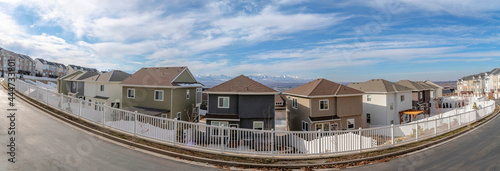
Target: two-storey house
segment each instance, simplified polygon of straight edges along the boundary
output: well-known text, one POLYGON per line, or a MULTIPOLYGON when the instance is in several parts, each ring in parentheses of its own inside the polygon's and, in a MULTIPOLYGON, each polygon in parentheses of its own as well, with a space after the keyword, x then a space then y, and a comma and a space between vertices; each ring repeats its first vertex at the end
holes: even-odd
POLYGON ((230 80, 220 84, 206 91, 208 102, 207 107, 208 111, 205 118, 208 125, 225 126, 261 130, 267 130, 274 129, 275 107, 275 96, 278 92, 272 89, 243 75, 241 75, 230 80))
POLYGON ((197 81, 187 67, 183 66, 184 67, 150 67, 142 68, 126 79, 121 83, 122 89, 122 108, 126 110, 139 112, 144 114, 166 118, 175 119, 194 122, 199 120, 199 107, 201 103, 201 98, 202 84, 197 81))
POLYGON ((363 112, 363 103, 362 98, 365 92, 324 79, 318 79, 284 92, 287 98, 287 107, 289 122, 289 127, 291 131, 293 131, 328 130, 353 129, 362 127, 361 116, 363 112))
POLYGON ((400 118, 399 112, 407 110, 412 108, 412 91, 410 88, 382 79, 373 79, 368 81, 360 83, 350 83, 348 86, 367 93, 363 95, 363 116, 364 120, 362 122, 368 126, 368 127, 385 126, 393 124, 400 124, 400 118))
POLYGON ((122 95, 122 88, 120 84, 122 81, 130 77, 130 74, 124 72, 119 70, 114 70, 109 72, 97 75, 84 79, 84 95, 87 99, 92 101, 98 104, 104 104, 111 107, 120 108, 121 101, 122 95))
POLYGON ((409 88, 412 90, 412 103, 413 109, 424 110, 424 114, 430 114, 430 108, 432 107, 431 100, 431 92, 433 88, 421 82, 416 82, 408 80, 402 80, 397 82, 397 84, 399 84, 409 88))

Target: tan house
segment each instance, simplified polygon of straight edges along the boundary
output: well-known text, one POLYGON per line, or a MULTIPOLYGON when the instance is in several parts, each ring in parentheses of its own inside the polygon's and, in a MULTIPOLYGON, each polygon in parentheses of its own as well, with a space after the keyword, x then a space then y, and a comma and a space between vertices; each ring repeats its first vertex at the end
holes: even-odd
POLYGON ((149 115, 186 121, 197 121, 199 118, 199 106, 201 103, 201 98, 202 84, 198 83, 187 67, 151 67, 149 68, 143 68, 136 72, 121 83, 122 89, 122 103, 123 109, 149 115))
POLYGON ((305 131, 326 130, 355 129, 361 127, 361 116, 363 112, 363 103, 362 99, 364 92, 324 79, 318 79, 310 82, 284 92, 288 101, 286 103, 288 112, 289 128, 292 131, 305 131))

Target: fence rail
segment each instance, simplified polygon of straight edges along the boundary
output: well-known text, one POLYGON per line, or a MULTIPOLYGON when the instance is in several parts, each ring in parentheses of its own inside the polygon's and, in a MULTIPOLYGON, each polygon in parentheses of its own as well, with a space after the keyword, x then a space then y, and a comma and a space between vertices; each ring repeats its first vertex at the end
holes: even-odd
POLYGON ((255 130, 215 126, 156 117, 97 104, 54 92, 17 80, 15 85, 17 91, 37 101, 67 112, 76 117, 83 118, 100 125, 128 133, 135 136, 154 139, 167 144, 185 148, 200 149, 208 152, 231 155, 265 157, 296 156, 321 156, 388 147, 408 142, 416 141, 450 131, 480 119, 493 112, 495 108, 493 101, 480 101, 476 98, 469 98, 470 104, 461 108, 406 124, 363 129, 331 131, 289 131, 255 130), (470 105, 476 103, 478 109, 474 111, 470 105))

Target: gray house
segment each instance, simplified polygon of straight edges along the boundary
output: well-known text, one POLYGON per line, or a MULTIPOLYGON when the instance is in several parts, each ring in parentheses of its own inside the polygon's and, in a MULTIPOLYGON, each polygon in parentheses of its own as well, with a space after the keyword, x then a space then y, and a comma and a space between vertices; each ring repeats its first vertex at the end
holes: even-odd
POLYGON ((69 74, 61 79, 64 83, 64 87, 60 87, 60 93, 73 96, 79 98, 84 98, 84 84, 85 84, 84 80, 90 77, 98 75, 100 73, 92 72, 80 72, 77 74, 69 74))
POLYGON ((272 89, 243 75, 239 76, 205 91, 208 96, 208 102, 207 106, 208 110, 205 118, 208 125, 236 127, 252 129, 265 130, 274 129, 275 103, 275 96, 278 92, 272 89))

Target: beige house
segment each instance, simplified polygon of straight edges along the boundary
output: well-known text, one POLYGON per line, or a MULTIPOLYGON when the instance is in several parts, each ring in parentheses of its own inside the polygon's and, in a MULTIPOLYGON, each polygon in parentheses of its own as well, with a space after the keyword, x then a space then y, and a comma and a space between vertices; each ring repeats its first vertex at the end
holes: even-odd
POLYGON ((362 127, 361 120, 361 116, 363 112, 363 104, 362 99, 364 92, 352 88, 324 79, 315 80, 284 92, 286 96, 286 101, 288 116, 289 129, 292 131, 300 131, 331 130, 358 129, 356 128, 362 127))
POLYGON ((202 84, 198 83, 187 67, 152 67, 141 69, 126 79, 121 83, 122 89, 122 105, 123 109, 131 111, 136 111, 143 114, 187 121, 197 121, 199 117, 198 113, 201 102, 201 98, 202 84))
POLYGON ((122 93, 122 88, 120 84, 121 82, 130 76, 130 74, 124 72, 119 70, 114 70, 109 72, 97 75, 84 79, 84 95, 88 101, 93 102, 97 104, 104 104, 111 107, 120 108, 122 93))

